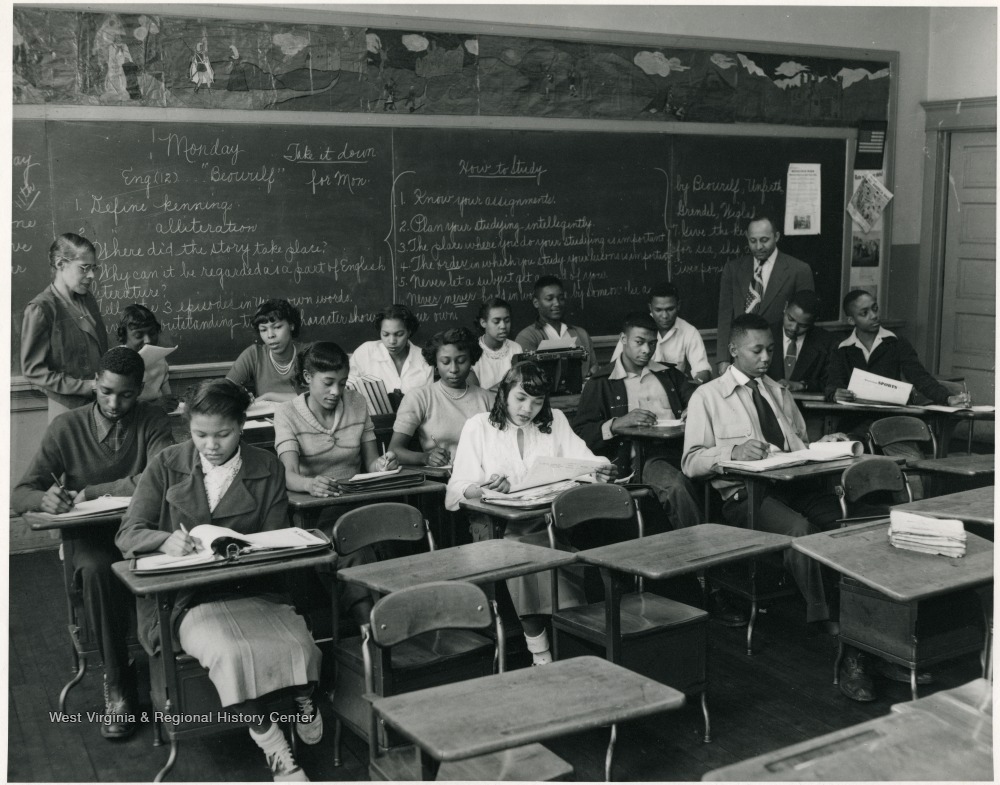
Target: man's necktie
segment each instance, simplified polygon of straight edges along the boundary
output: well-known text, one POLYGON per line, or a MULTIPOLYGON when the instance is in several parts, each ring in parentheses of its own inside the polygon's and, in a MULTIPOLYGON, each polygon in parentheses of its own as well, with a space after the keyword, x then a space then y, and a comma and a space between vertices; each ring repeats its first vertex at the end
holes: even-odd
POLYGON ((121 448, 125 434, 125 428, 121 420, 114 422, 107 438, 107 444, 113 452, 117 453, 121 448))
POLYGON ((764 285, 762 271, 762 263, 755 261, 754 266, 753 278, 748 289, 745 305, 745 313, 759 313, 764 291, 764 285))
POLYGON ((784 369, 785 367, 784 379, 791 380, 793 370, 797 361, 797 339, 790 339, 784 359, 784 369))
POLYGON ((753 379, 746 385, 750 388, 754 405, 757 413, 762 433, 766 441, 784 450, 785 438, 777 418, 772 408, 763 395, 759 387, 762 382, 758 379, 753 379))

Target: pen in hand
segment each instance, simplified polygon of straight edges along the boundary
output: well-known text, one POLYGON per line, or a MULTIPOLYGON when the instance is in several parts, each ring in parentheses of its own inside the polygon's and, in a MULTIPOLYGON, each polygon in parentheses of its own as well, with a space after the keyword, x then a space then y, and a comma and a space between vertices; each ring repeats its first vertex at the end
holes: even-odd
POLYGON ((73 497, 65 487, 61 479, 56 476, 54 472, 49 472, 55 482, 56 485, 59 489, 59 495, 61 499, 72 507, 74 503, 73 497))

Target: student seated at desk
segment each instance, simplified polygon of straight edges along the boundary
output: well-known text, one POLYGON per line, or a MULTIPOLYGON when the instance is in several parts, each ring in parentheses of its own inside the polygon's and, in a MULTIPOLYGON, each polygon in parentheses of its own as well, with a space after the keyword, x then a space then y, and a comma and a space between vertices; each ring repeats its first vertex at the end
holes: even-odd
MULTIPOLYGON (((743 480, 721 474, 720 462, 728 460, 758 460, 767 456, 772 449, 793 450, 805 448, 806 426, 791 393, 766 376, 776 344, 768 321, 757 314, 744 314, 733 319, 729 347, 732 363, 720 377, 699 387, 689 401, 682 464, 683 473, 692 478, 708 478, 723 498, 723 516, 730 525, 746 527, 749 515, 747 491, 743 480)), ((765 493, 756 519, 761 530, 798 537, 830 527, 840 516, 839 503, 833 494, 804 491, 798 487, 780 488, 772 485, 765 493)), ((792 548, 784 552, 785 567, 791 572, 807 604, 807 621, 813 631, 838 632, 832 619, 820 564, 792 548)), ((846 440, 844 434, 831 434, 820 441, 846 440)))
POLYGON ((792 295, 785 307, 782 323, 772 327, 775 344, 775 349, 767 375, 792 392, 820 392, 825 391, 831 357, 836 349, 835 340, 829 332, 815 325, 816 316, 819 310, 819 301, 814 291, 804 290, 792 295))
POLYGON ((495 391, 497 387, 511 366, 513 356, 524 352, 523 347, 508 338, 511 324, 511 307, 505 300, 495 297, 485 301, 481 307, 478 316, 478 324, 483 333, 479 340, 479 345, 482 351, 481 357, 473 364, 473 371, 484 389, 495 391))
MULTIPOLYGON (((164 450, 152 460, 138 485, 115 541, 128 558, 159 551, 178 557, 193 552, 199 543, 187 533, 195 525, 208 522, 246 534, 287 527, 287 498, 282 467, 271 453, 241 443, 242 428, 251 399, 246 391, 229 380, 207 380, 189 390, 186 399, 191 441, 164 450)), ((277 583, 266 579, 244 579, 201 590, 181 590, 176 598, 171 618, 172 632, 182 649, 207 669, 224 708, 261 718, 250 726, 250 737, 262 748, 275 781, 304 781, 308 779, 296 763, 280 726, 270 719, 263 700, 278 689, 293 688, 299 711, 294 730, 307 745, 321 741, 323 720, 311 697, 320 673, 321 655, 302 617, 298 615, 277 583)), ((143 597, 138 600, 140 638, 149 653, 158 651, 162 635, 155 598, 143 597)))
POLYGON ((453 328, 435 335, 423 349, 424 360, 435 367, 439 380, 412 391, 404 397, 394 422, 390 448, 401 464, 433 467, 450 466, 464 424, 473 415, 491 410, 494 395, 469 380, 472 367, 479 357, 481 349, 472 332, 465 328, 453 328), (414 433, 419 436, 420 451, 408 449, 414 433))
MULTIPOLYGON (((651 361, 666 365, 673 365, 679 371, 693 378, 696 383, 704 383, 712 379, 712 367, 708 360, 704 342, 697 328, 678 316, 681 303, 679 291, 672 283, 664 282, 653 286, 649 296, 649 313, 656 325, 657 337, 651 361)), ((620 341, 615 347, 612 357, 612 363, 622 354, 623 345, 620 341)))
POLYGON ((419 327, 419 321, 405 305, 391 304, 375 315, 373 322, 379 332, 379 340, 368 341, 360 345, 350 357, 350 372, 352 376, 366 374, 381 379, 389 393, 396 391, 404 395, 412 390, 431 383, 433 379, 433 368, 424 361, 419 347, 412 343, 411 339, 419 327))
POLYGON ((538 314, 538 321, 520 331, 515 340, 518 345, 526 352, 534 352, 543 340, 566 338, 576 338, 579 345, 586 350, 589 358, 583 376, 588 376, 597 370, 598 365, 596 355, 588 332, 581 327, 569 324, 563 320, 566 312, 566 293, 562 281, 555 276, 547 275, 537 279, 534 285, 532 303, 538 314))
MULTIPOLYGON (((138 353, 147 345, 158 346, 162 327, 153 313, 141 304, 132 304, 125 308, 117 328, 117 335, 120 344, 138 353)), ((145 372, 142 391, 139 400, 158 404, 167 412, 171 412, 178 407, 179 397, 172 393, 169 384, 169 367, 165 357, 161 357, 154 361, 150 361, 144 358, 145 372)))
MULTIPOLYGON (((12 491, 10 503, 14 512, 39 511, 56 514, 70 511, 76 502, 105 495, 132 496, 141 473, 156 454, 173 444, 170 422, 160 407, 139 402, 144 371, 143 359, 131 349, 116 346, 101 358, 93 385, 97 403, 63 413, 51 423, 45 433, 38 452, 21 481, 12 491)), ((105 705, 101 733, 105 738, 127 738, 135 729, 134 723, 121 720, 135 713, 134 676, 129 670, 127 649, 128 619, 135 614, 131 595, 112 574, 111 565, 123 559, 114 542, 114 527, 93 527, 85 537, 75 539, 72 554, 75 579, 82 589, 84 607, 104 663, 105 705)))
MULTIPOLYGON (((680 420, 684 418, 687 405, 695 388, 676 367, 651 360, 656 347, 657 338, 655 321, 648 313, 634 312, 626 317, 618 343, 619 355, 610 368, 598 371, 584 388, 573 424, 574 430, 594 453, 610 458, 617 466, 619 475, 630 475, 635 468, 631 442, 618 434, 618 427, 655 425, 658 417, 680 420)), ((646 458, 643 468, 643 481, 653 487, 672 527, 678 529, 699 524, 702 520, 701 509, 692 483, 669 461, 672 456, 679 465, 680 449, 671 455, 669 449, 653 449, 646 458)))
POLYGON ((291 400, 302 391, 298 378, 297 358, 304 346, 293 340, 299 336, 301 321, 300 311, 285 300, 273 299, 260 304, 251 320, 256 342, 241 353, 225 377, 251 391, 257 400, 279 402, 291 400))
MULTIPOLYGON (((501 382, 491 412, 473 415, 462 429, 446 494, 446 510, 458 510, 461 499, 479 499, 484 489, 504 493, 523 478, 535 457, 596 458, 584 442, 575 434, 562 411, 552 409, 549 402, 550 382, 538 364, 528 361, 515 364, 501 382)), ((507 585, 523 627, 528 648, 536 665, 552 662, 544 617, 551 614, 551 589, 549 572, 508 580, 507 585)), ((545 546, 549 545, 544 515, 534 519, 508 523, 504 537, 522 542, 545 546)), ((558 573, 560 602, 568 607, 585 603, 582 575, 579 571, 560 569, 558 573)), ((489 539, 490 523, 471 515, 473 541, 489 539)), ((610 462, 596 469, 598 480, 607 481, 618 474, 610 462)))

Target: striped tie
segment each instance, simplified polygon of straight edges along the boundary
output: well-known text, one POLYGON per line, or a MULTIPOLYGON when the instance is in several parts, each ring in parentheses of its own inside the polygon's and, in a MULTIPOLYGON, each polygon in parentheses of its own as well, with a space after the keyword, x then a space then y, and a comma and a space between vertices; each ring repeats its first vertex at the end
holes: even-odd
POLYGON ((762 273, 762 263, 755 261, 753 279, 748 289, 745 305, 745 313, 758 313, 761 305, 764 289, 764 285, 762 273))
POLYGON ((789 339, 789 343, 787 351, 784 358, 784 366, 785 370, 784 379, 791 380, 793 370, 797 361, 797 339, 789 339))

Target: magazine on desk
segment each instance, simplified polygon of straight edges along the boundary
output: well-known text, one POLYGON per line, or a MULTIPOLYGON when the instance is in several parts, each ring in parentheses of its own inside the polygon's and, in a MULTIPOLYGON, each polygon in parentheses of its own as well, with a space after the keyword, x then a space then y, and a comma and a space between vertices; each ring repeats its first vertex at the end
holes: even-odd
POLYGON ((816 462, 825 462, 860 456, 864 453, 863 445, 857 441, 840 441, 838 442, 814 442, 801 450, 786 452, 773 452, 769 457, 754 461, 729 460, 719 462, 720 467, 739 469, 744 471, 759 472, 816 462))
POLYGON ((181 556, 156 553, 132 559, 131 570, 136 573, 151 574, 222 566, 227 564, 252 562, 317 552, 331 547, 331 541, 320 531, 291 527, 248 534, 239 533, 229 528, 210 524, 202 524, 191 528, 189 535, 200 542, 200 547, 193 553, 181 556))

